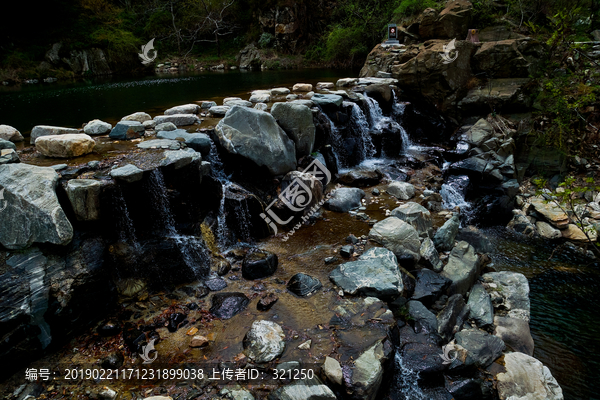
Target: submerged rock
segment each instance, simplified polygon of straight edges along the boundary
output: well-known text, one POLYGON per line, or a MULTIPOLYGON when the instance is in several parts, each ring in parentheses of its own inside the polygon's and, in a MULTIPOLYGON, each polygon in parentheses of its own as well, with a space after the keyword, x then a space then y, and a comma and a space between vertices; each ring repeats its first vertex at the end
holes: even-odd
POLYGON ((109 135, 110 139, 123 140, 129 140, 138 138, 144 135, 145 131, 144 126, 140 122, 134 121, 119 121, 111 131, 109 135))
POLYGON ((263 295, 257 304, 257 309, 260 311, 266 311, 273 307, 278 300, 279 300, 278 296, 273 293, 271 293, 263 295))
POLYGON ((265 278, 274 274, 277 269, 278 263, 278 258, 276 254, 263 250, 252 252, 247 254, 242 264, 242 276, 246 279, 252 280, 265 278))
POLYGON ((290 279, 287 285, 288 290, 295 294, 299 296, 308 296, 312 294, 321 288, 322 284, 319 279, 313 277, 302 273, 297 273, 290 279))
POLYGON ((243 341, 244 351, 249 358, 255 362, 259 363, 263 363, 271 361, 281 355, 285 348, 285 335, 280 325, 271 321, 262 320, 253 322, 252 326, 245 336, 243 341))
POLYGON ((229 319, 245 309, 250 301, 243 293, 235 292, 228 293, 217 293, 212 296, 212 305, 209 311, 218 318, 225 319, 229 319))

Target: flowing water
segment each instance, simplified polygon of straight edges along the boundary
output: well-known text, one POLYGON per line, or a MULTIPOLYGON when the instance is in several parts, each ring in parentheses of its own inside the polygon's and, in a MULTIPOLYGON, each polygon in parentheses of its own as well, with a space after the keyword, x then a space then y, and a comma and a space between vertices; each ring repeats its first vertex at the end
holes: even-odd
POLYGON ((373 143, 370 132, 368 121, 361 108, 356 103, 352 102, 344 101, 344 106, 348 106, 352 108, 351 115, 351 123, 358 134, 360 139, 360 153, 362 161, 368 160, 374 156, 376 152, 376 149, 373 143))

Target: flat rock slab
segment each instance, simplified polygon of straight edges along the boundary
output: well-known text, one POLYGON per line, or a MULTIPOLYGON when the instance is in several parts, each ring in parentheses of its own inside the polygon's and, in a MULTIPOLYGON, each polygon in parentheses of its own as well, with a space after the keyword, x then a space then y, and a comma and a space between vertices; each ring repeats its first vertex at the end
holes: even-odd
POLYGON ((49 157, 64 158, 69 158, 76 157, 88 154, 92 152, 96 144, 96 142, 88 134, 81 134, 69 134, 45 136, 39 137, 36 141, 36 150, 45 156, 49 157))
POLYGON ((496 376, 498 382, 497 386, 500 399, 504 400, 508 399, 563 400, 563 395, 562 390, 555 378, 552 375, 549 369, 536 359, 521 353, 516 352, 507 354, 504 358, 504 363, 506 372, 500 373, 496 376))
POLYGON ((121 180, 126 182, 131 183, 141 180, 143 177, 143 170, 131 164, 126 165, 118 168, 113 169, 110 174, 114 179, 121 180))
POLYGON ((212 305, 209 311, 218 318, 225 319, 230 319, 246 308, 250 301, 243 293, 235 292, 227 293, 217 293, 212 296, 212 305))
POLYGON ((79 133, 77 129, 62 127, 50 126, 42 125, 38 125, 33 128, 31 132, 30 141, 31 144, 35 144, 37 138, 44 136, 56 135, 73 134, 77 134, 79 133))
POLYGON ((181 148, 181 144, 178 140, 162 139, 153 139, 155 140, 150 140, 142 142, 135 146, 141 149, 163 149, 178 150, 181 148))
POLYGON ((159 123, 170 122, 178 126, 187 126, 196 124, 201 122, 197 115, 193 114, 174 114, 168 115, 156 116, 154 119, 158 125, 159 123))

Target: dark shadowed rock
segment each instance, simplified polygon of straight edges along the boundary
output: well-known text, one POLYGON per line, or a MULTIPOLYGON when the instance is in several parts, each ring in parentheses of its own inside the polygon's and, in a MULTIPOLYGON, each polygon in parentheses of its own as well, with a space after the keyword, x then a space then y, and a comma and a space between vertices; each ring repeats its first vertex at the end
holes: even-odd
POLYGON ((451 283, 450 280, 428 269, 422 269, 415 273, 416 283, 412 298, 413 300, 417 300, 421 302, 425 305, 431 306, 445 291, 451 283))
POLYGON ((451 340, 454 334, 460 330, 468 314, 468 307, 465 307, 465 302, 463 297, 459 293, 449 297, 447 304, 437 317, 438 323, 438 332, 442 338, 447 341, 451 340))
POLYGON ((265 278, 273 274, 277 270, 278 260, 277 255, 267 251, 261 250, 247 254, 242 264, 242 276, 246 279, 252 280, 265 278))
POLYGON ((493 307, 490 296, 481 284, 475 284, 471 291, 468 300, 468 304, 470 311, 469 318, 474 320, 479 327, 483 327, 491 325, 494 321, 494 314, 493 307))
POLYGON ((298 273, 293 276, 289 281, 287 285, 288 290, 295 294, 299 296, 307 296, 312 294, 321 288, 322 284, 319 279, 313 277, 302 273, 298 273))
POLYGON ((209 311, 218 318, 225 319, 229 319, 240 312, 244 310, 250 301, 243 293, 235 292, 229 293, 217 293, 212 296, 212 305, 209 311))
POLYGON ((330 198, 325 204, 330 211, 342 212, 346 212, 352 209, 357 208, 361 206, 361 200, 365 197, 365 193, 362 189, 354 188, 338 188, 332 193, 330 198))
POLYGON ((462 360, 465 365, 474 365, 478 367, 485 368, 501 355, 505 347, 504 342, 498 337, 479 330, 464 330, 457 333, 455 337, 457 345, 462 346, 467 352, 465 360, 462 360))
POLYGON ((379 170, 375 170, 354 169, 341 175, 338 177, 338 181, 345 185, 356 187, 366 187, 373 186, 379 183, 383 176, 379 170))
POLYGON ((430 311, 419 301, 412 300, 408 302, 408 310, 409 314, 414 321, 415 332, 420 333, 437 334, 438 328, 438 322, 435 315, 430 311))
POLYGON ((440 251, 447 251, 451 250, 454 246, 454 242, 460 226, 460 221, 458 216, 454 215, 450 220, 446 221, 442 227, 438 229, 433 239, 436 248, 440 251))
POLYGON ((273 293, 271 293, 263 295, 257 304, 257 309, 260 311, 266 311, 273 307, 275 303, 279 300, 278 296, 273 293))

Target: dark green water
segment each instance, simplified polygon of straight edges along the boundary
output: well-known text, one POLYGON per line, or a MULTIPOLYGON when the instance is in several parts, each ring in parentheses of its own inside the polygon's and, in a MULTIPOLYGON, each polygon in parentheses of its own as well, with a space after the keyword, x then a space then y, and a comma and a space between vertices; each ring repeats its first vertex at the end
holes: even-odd
POLYGON ((224 97, 237 96, 247 99, 251 90, 283 86, 291 88, 293 84, 303 82, 315 84, 319 81, 334 81, 344 77, 357 76, 357 71, 341 70, 304 69, 295 70, 243 72, 239 71, 209 72, 128 78, 99 78, 76 82, 47 84, 25 85, 18 87, 0 87, 0 124, 11 125, 23 133, 30 132, 35 125, 53 125, 80 128, 82 124, 96 118, 112 123, 133 112, 142 111, 148 112, 152 115, 161 114, 166 108, 199 100, 219 100, 224 97))

